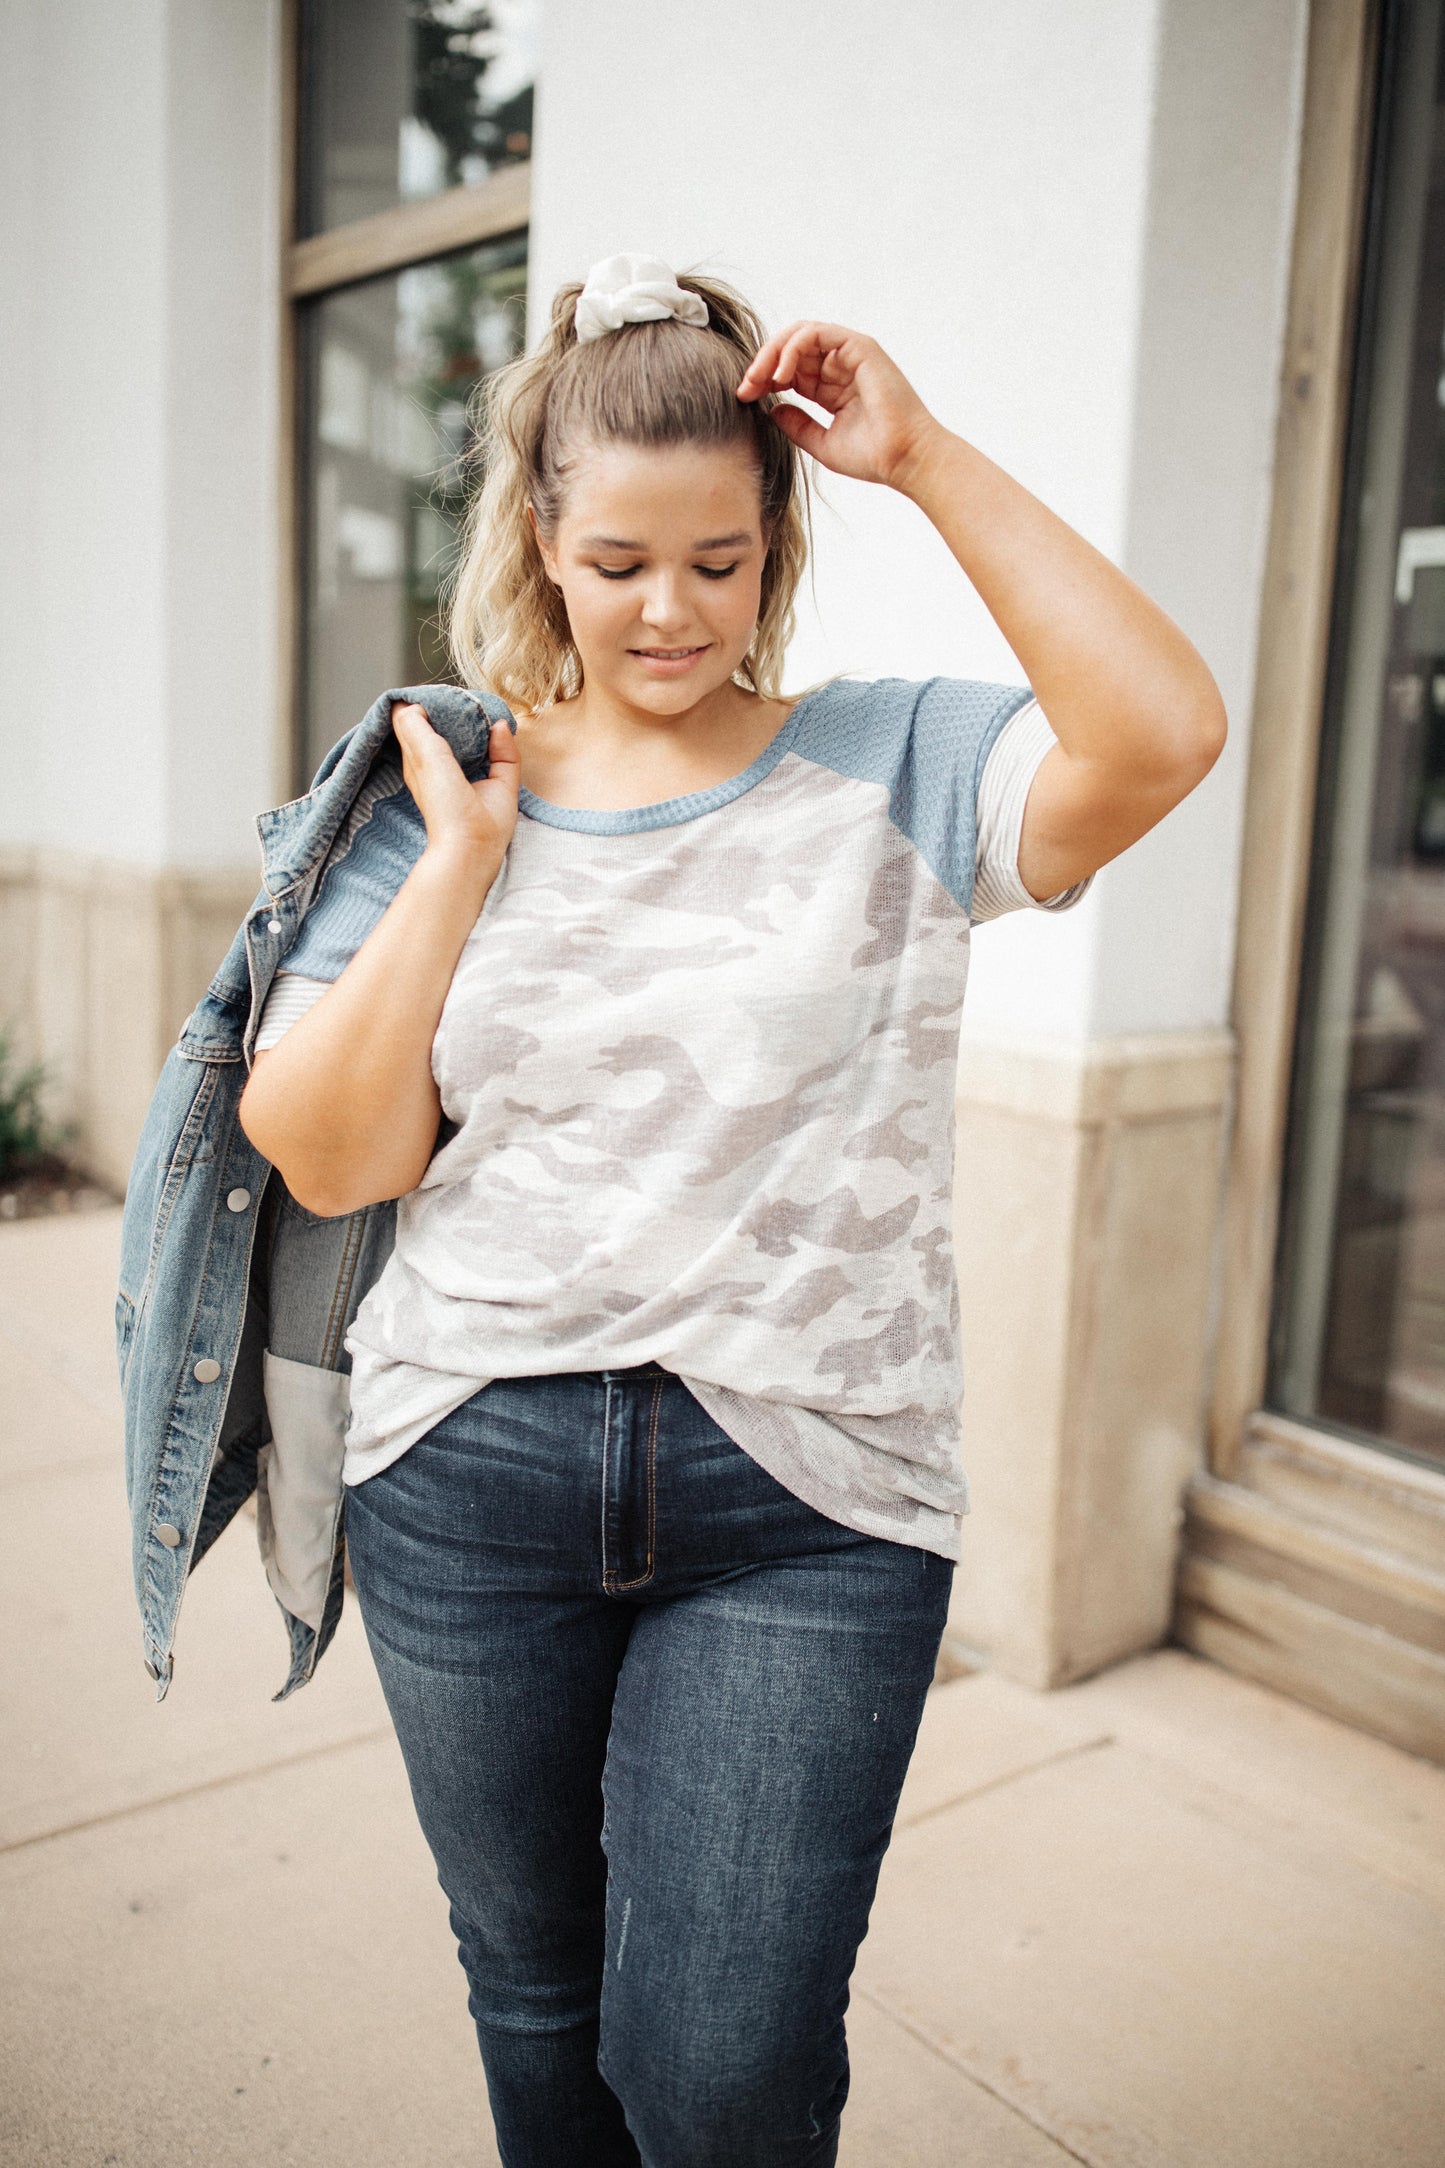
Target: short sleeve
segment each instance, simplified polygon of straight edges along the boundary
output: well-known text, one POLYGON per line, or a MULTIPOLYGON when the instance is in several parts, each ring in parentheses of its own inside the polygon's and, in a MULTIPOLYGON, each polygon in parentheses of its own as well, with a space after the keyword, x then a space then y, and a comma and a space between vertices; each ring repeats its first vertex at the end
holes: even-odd
POLYGON ((283 963, 284 973, 334 982, 371 932, 425 848, 425 823, 403 780, 399 757, 379 761, 349 812, 329 852, 315 894, 283 963))
POLYGON ((1033 700, 1028 686, 939 676, 926 680, 832 680, 797 703, 790 750, 839 774, 881 784, 887 791, 890 818, 955 902, 969 913, 977 859, 976 818, 980 778, 990 752, 1011 719, 1033 700))
POLYGON ((980 777, 976 813, 976 852, 971 919, 976 923, 1021 908, 1064 910, 1079 901, 1091 886, 1092 875, 1047 899, 1035 899, 1018 873, 1018 853, 1028 792, 1039 765, 1058 740, 1036 701, 1030 700, 1009 718, 992 742, 980 777))
POLYGON ((259 1054, 272 1048, 290 1027, 328 991, 334 981, 282 970, 274 975, 263 1006, 254 1051, 259 1054))
POLYGON ((276 971, 264 1002, 254 1051, 266 1052, 333 984, 376 925, 425 847, 425 824, 405 784, 399 755, 391 753, 378 759, 333 841, 313 899, 281 967, 276 971))

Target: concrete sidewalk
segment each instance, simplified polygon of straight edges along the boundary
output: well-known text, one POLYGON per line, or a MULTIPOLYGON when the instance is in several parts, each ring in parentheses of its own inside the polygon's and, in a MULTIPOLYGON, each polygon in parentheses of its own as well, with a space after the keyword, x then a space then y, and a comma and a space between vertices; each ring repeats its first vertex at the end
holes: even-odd
MULTIPOLYGON (((120 1215, 108 1211, 0 1228, 0 1476, 7 1522, 0 1893, 4 1906, 0 2158, 17 2168, 457 2168, 495 2161, 461 1976, 353 1606, 314 1685, 277 1708, 284 1639, 242 1518, 198 1572, 187 1601, 174 1688, 160 1708, 142 1670, 131 1596, 110 1324, 120 1215)), ((1041 1697, 986 1675, 935 1688, 857 1978, 850 2027, 856 2077, 841 2159, 852 2168, 1427 2168, 1445 2163, 1445 1774, 1176 1652, 1160 1652, 1064 1693, 1041 1697)))

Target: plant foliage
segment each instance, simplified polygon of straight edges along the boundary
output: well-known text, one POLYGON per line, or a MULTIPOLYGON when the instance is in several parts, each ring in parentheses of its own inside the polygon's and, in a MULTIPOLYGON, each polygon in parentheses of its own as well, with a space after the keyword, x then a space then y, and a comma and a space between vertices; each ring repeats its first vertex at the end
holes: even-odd
POLYGON ((54 1129, 44 1114, 40 1096, 45 1082, 45 1065, 39 1062, 23 1067, 18 1066, 9 1034, 0 1030, 0 1180, 9 1179, 55 1152, 64 1139, 64 1133, 54 1129))

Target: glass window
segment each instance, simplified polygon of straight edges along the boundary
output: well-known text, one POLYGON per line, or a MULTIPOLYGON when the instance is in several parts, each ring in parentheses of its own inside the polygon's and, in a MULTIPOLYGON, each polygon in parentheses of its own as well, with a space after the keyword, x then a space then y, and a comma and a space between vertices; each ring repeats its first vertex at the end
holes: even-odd
POLYGON ((464 498, 464 457, 469 445, 468 403, 482 377, 521 351, 527 239, 519 236, 325 294, 301 310, 304 607, 301 676, 303 789, 324 754, 388 686, 451 678, 438 602, 439 584, 454 558, 464 498))
POLYGON ((1445 77, 1442 73, 1442 0, 1392 0, 1385 13, 1382 77, 1327 704, 1272 1354, 1271 1401, 1287 1413, 1339 1426, 1386 1447, 1445 1463, 1445 77))
POLYGON ((537 15, 535 0, 302 0, 300 64, 301 157, 299 163, 298 236, 311 235, 485 176, 496 167, 530 157, 537 15))

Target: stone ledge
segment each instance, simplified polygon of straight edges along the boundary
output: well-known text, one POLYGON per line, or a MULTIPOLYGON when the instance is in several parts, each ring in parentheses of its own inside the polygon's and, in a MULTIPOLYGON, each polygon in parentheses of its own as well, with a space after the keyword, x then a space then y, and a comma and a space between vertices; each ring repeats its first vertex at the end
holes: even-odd
POLYGON ((71 1155, 84 1171, 114 1188, 123 1188, 155 1080, 180 1027, 208 983, 260 886, 258 870, 155 868, 47 845, 0 848, 0 1021, 13 1029, 20 1058, 46 1063, 51 1118, 77 1124, 71 1155))
POLYGON ((958 1069, 958 1100, 1038 1119, 1082 1126, 1218 1113, 1227 1102, 1235 1069, 1234 1033, 1221 1029, 1127 1036, 1070 1046, 1044 1041, 998 1040, 963 1032, 958 1069))
POLYGON ((1035 1687, 1060 1686, 1162 1641, 1170 1630, 1184 1493, 1202 1458, 1205 1364, 1223 1132, 1233 1075, 1233 1037, 1222 1030, 1123 1037, 1074 1048, 966 1038, 959 1065, 955 1222, 964 1354, 963 1442, 973 1501, 952 1613, 955 1632, 1012 1677, 1035 1687))

